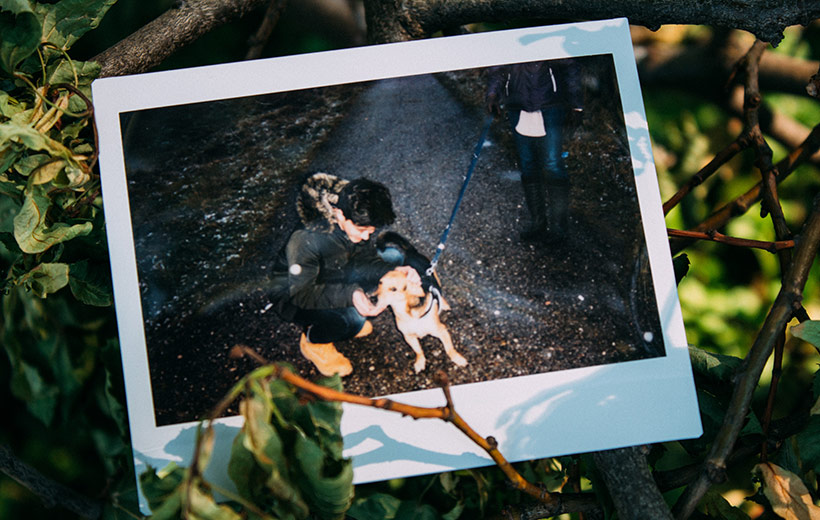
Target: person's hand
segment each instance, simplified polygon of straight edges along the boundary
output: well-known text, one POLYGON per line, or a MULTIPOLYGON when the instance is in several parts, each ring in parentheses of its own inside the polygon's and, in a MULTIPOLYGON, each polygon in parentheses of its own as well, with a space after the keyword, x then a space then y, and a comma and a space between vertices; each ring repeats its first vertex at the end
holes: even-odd
POLYGON ((414 285, 421 286, 421 279, 420 275, 415 268, 407 265, 395 267, 395 270, 404 273, 407 279, 408 285, 414 285))
POLYGON ((353 292, 352 301, 354 307, 362 316, 369 317, 376 316, 386 309, 387 305, 388 304, 379 302, 374 305, 364 292, 363 290, 359 289, 353 292))

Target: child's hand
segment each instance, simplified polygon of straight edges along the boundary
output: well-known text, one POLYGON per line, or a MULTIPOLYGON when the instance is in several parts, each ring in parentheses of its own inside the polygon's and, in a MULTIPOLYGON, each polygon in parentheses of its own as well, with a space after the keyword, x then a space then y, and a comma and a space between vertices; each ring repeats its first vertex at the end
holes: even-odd
POLYGON ((387 303, 378 302, 375 306, 363 291, 360 289, 353 292, 352 301, 354 307, 362 316, 371 317, 378 315, 387 307, 387 303))
POLYGON ((410 266, 405 265, 396 267, 395 270, 403 273, 406 275, 408 284, 414 285, 421 286, 421 278, 418 272, 414 268, 410 266))

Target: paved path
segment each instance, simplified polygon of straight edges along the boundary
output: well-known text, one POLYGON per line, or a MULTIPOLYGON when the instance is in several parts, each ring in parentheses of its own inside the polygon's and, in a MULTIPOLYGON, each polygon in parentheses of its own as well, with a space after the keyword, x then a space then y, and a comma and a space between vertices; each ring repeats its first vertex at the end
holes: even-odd
MULTIPOLYGON (((657 319, 635 317, 642 304, 635 301, 635 233, 639 222, 630 208, 630 164, 609 135, 586 136, 571 146, 572 192, 571 223, 573 235, 564 243, 550 248, 521 244, 517 237, 525 216, 514 156, 499 136, 508 129, 498 120, 482 152, 438 269, 451 310, 443 315, 458 348, 470 363, 462 369, 448 361, 436 339, 428 338, 422 341, 429 362, 426 371, 416 375, 412 369, 413 355, 396 330, 389 310, 373 320, 375 331, 370 337, 340 343, 337 347, 351 359, 355 372, 345 379, 346 390, 369 395, 381 395, 435 386, 431 378, 438 368, 447 371, 453 383, 466 383, 634 359, 653 354, 641 340, 643 330, 657 330, 657 319)), ((461 103, 433 75, 375 81, 350 105, 347 115, 309 159, 305 173, 323 170, 347 178, 363 176, 384 182, 391 190, 398 217, 395 228, 431 256, 449 216, 467 170, 485 115, 461 103)), ((292 362, 301 373, 314 377, 317 371, 298 352, 298 329, 272 315, 264 288, 266 262, 285 241, 294 221, 291 216, 271 223, 251 251, 239 256, 255 259, 231 270, 213 261, 194 276, 216 282, 234 272, 236 289, 229 295, 207 300, 195 311, 158 319, 148 348, 152 363, 152 382, 161 422, 193 419, 215 402, 253 363, 228 359, 228 349, 237 342, 251 346, 271 360, 292 362)), ((212 180, 226 171, 239 171, 270 160, 277 141, 259 139, 266 146, 255 146, 252 135, 240 144, 249 152, 229 159, 190 159, 189 169, 212 180)), ((243 210, 260 219, 271 213, 263 185, 254 187, 254 196, 242 197, 243 210)), ((229 199, 207 213, 219 215, 238 204, 229 199)), ((207 242, 213 235, 193 238, 200 241, 202 258, 209 258, 207 242)), ((283 179, 271 179, 270 192, 282 191, 283 179)), ((293 208, 272 208, 291 215, 293 208)))

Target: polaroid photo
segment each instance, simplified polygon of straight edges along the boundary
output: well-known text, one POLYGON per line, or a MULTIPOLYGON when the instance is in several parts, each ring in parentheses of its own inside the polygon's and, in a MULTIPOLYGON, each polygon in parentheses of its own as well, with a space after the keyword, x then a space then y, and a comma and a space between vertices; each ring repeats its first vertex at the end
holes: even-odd
MULTIPOLYGON (((423 406, 442 406, 445 398, 432 379, 438 369, 448 373, 456 409, 481 435, 494 436, 507 459, 516 461, 700 436, 701 426, 646 121, 627 19, 611 20, 475 34, 98 80, 92 86, 100 141, 100 165, 136 472, 173 462, 189 463, 197 423, 255 363, 228 357, 234 344, 248 345, 269 360, 290 362, 304 377, 316 378, 318 366, 303 356, 302 331, 319 325, 283 311, 281 255, 296 231, 319 220, 328 233, 346 233, 340 221, 320 210, 341 185, 362 177, 388 188, 395 220, 388 228, 428 260, 438 255, 435 273, 448 308, 439 318, 453 345, 433 336, 407 340, 397 327, 398 310, 388 309, 370 320, 370 335, 331 341, 351 367, 343 382, 348 392, 423 406), (555 99, 534 106, 526 96, 555 99)), ((345 455, 353 458, 356 483, 490 465, 490 458, 450 425, 439 421, 417 421, 380 410, 344 405, 345 455)), ((241 426, 240 416, 219 419, 216 454, 208 471, 224 474, 232 438, 241 426)), ((289 301, 290 310, 321 306, 314 301, 289 301)), ((358 239, 371 245, 382 237, 380 228, 358 239)), ((313 345, 329 340, 314 330, 306 337, 313 345)), ((363 324, 329 325, 330 333, 363 324)))

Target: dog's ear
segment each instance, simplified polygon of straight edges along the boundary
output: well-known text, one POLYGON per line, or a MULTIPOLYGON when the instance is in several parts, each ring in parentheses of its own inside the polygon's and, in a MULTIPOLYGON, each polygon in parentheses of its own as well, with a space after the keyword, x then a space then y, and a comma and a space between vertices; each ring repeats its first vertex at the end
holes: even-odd
POLYGON ((422 284, 408 284, 406 290, 407 294, 411 296, 418 297, 424 297, 425 293, 421 285, 422 284))

